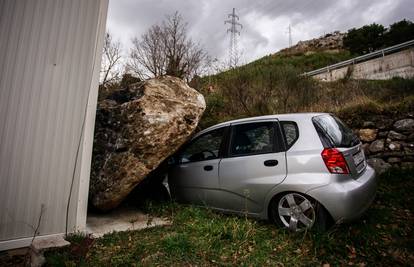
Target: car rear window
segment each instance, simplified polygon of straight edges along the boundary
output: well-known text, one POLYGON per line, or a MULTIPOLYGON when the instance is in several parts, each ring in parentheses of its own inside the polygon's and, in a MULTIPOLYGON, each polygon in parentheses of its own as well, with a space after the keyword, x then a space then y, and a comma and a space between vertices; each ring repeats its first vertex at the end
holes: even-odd
POLYGON ((323 115, 317 116, 312 119, 316 129, 321 139, 321 140, 325 147, 351 147, 356 145, 359 143, 359 139, 357 137, 350 128, 339 119, 332 115, 323 115))
POLYGON ((296 123, 292 121, 281 121, 280 123, 282 127, 285 138, 287 149, 286 147, 287 151, 297 140, 299 136, 299 133, 298 128, 296 123))

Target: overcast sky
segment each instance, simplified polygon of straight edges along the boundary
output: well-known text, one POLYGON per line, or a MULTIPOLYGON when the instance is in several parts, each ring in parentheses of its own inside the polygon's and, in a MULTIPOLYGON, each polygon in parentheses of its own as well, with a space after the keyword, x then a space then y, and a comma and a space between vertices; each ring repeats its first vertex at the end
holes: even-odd
POLYGON ((171 14, 178 10, 188 24, 189 33, 193 40, 198 41, 208 52, 213 58, 224 59, 228 53, 229 36, 226 32, 227 26, 223 23, 234 6, 240 18, 239 22, 244 25, 239 38, 239 48, 242 53, 241 62, 245 63, 287 47, 289 42, 288 31, 288 25, 292 24, 292 33, 293 45, 301 40, 311 39, 336 30, 345 31, 353 27, 358 27, 375 22, 385 26, 405 18, 414 21, 414 0, 343 0, 339 1, 327 0, 189 0, 110 0, 107 27, 116 39, 120 40, 127 54, 129 50, 132 36, 140 37, 151 25, 161 22, 167 14, 171 14))

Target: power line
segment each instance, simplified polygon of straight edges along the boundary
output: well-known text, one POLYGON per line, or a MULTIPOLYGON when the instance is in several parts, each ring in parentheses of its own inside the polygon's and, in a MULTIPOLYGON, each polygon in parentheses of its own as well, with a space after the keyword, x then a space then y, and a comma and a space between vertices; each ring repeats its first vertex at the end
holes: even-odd
POLYGON ((233 8, 233 10, 231 14, 227 14, 229 19, 224 21, 225 24, 230 24, 230 28, 228 30, 227 28, 227 33, 230 33, 229 57, 229 67, 232 68, 236 67, 238 63, 239 57, 237 42, 237 37, 240 36, 240 31, 243 27, 242 24, 238 23, 239 18, 236 14, 235 12, 235 8, 233 8))

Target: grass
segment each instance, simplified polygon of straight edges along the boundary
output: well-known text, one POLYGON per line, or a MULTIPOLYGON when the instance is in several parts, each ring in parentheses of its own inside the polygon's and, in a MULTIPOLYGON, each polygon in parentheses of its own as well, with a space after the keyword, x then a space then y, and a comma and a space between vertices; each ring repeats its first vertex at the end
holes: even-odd
POLYGON ((348 51, 344 50, 343 51, 333 52, 315 52, 307 54, 299 53, 295 54, 283 53, 278 53, 271 55, 266 56, 259 59, 243 66, 242 68, 249 68, 258 66, 285 65, 291 65, 303 72, 314 70, 352 58, 352 55, 348 51))
POLYGON ((54 250, 46 254, 47 266, 219 266, 230 266, 234 265, 251 266, 318 266, 328 263, 332 266, 352 265, 361 266, 414 266, 414 241, 413 237, 414 217, 413 213, 414 201, 414 179, 413 171, 392 170, 380 177, 377 198, 363 218, 351 224, 336 226, 326 233, 320 234, 312 232, 304 233, 291 233, 268 223, 235 216, 222 215, 206 209, 172 203, 150 207, 152 215, 169 217, 174 223, 170 226, 153 228, 141 231, 132 231, 108 234, 101 238, 92 241, 87 237, 78 235, 72 238, 73 244, 68 248, 54 250))
MULTIPOLYGON (((408 114, 414 113, 414 84, 412 88, 404 93, 412 95, 403 96, 402 94, 398 100, 392 100, 392 96, 387 99, 389 100, 373 100, 373 98, 365 97, 361 97, 357 100, 354 100, 353 103, 347 104, 335 110, 330 110, 336 114, 341 118, 352 128, 356 129, 357 128, 362 127, 364 121, 382 120, 384 118, 393 118, 394 120, 406 118, 408 114)), ((414 82, 414 80, 407 80, 407 82, 414 82)))

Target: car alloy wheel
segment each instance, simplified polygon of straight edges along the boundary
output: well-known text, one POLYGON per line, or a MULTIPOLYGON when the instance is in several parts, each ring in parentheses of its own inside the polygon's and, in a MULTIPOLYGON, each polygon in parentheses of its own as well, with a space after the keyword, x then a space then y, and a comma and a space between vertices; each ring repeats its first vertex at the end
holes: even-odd
POLYGON ((280 198, 277 208, 277 213, 282 224, 285 227, 292 231, 297 232, 305 230, 311 228, 314 224, 316 219, 315 210, 310 200, 309 200, 304 196, 297 193, 289 193, 280 198))

